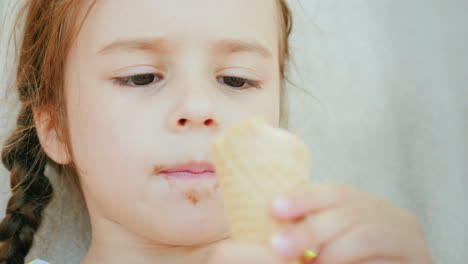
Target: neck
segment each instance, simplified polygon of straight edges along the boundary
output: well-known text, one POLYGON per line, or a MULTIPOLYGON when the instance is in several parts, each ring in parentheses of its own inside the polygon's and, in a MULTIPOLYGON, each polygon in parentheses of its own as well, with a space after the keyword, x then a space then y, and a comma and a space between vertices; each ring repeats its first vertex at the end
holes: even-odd
POLYGON ((117 223, 102 218, 97 221, 93 221, 92 239, 90 249, 80 264, 126 264, 130 263, 135 264, 147 264, 151 263, 178 264, 186 263, 197 264, 203 264, 207 263, 214 248, 224 239, 199 245, 182 246, 178 245, 171 245, 149 240, 148 238, 144 238, 135 234, 131 234, 117 223))

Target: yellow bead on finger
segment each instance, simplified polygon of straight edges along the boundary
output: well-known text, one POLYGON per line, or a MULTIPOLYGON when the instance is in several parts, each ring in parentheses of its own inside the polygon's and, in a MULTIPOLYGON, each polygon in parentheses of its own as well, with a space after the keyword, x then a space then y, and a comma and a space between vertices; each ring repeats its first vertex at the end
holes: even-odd
POLYGON ((305 251, 303 256, 306 261, 309 261, 314 259, 318 256, 317 253, 313 252, 315 251, 309 250, 307 250, 305 251))

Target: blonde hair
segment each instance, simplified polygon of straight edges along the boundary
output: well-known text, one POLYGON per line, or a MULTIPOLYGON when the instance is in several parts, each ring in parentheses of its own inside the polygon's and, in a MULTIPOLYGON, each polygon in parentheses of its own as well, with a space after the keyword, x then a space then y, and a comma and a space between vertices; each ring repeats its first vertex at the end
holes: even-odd
MULTIPOLYGON (((16 19, 15 28, 16 33, 20 25, 24 26, 17 68, 15 85, 21 104, 21 109, 17 120, 15 129, 6 141, 1 156, 3 164, 10 172, 10 178, 12 194, 7 204, 6 215, 0 224, 0 263, 13 264, 23 263, 32 245, 35 233, 41 225, 43 211, 52 199, 54 191, 51 183, 44 174, 45 166, 49 165, 59 174, 66 178, 82 192, 74 164, 64 165, 57 164, 46 155, 40 144, 34 123, 33 108, 49 113, 60 140, 65 143, 69 150, 71 145, 69 137, 63 88, 64 84, 64 66, 68 51, 79 31, 83 22, 96 0, 88 9, 84 18, 80 20, 80 12, 83 8, 83 1, 69 0, 27 0, 16 19), (24 24, 19 23, 25 19, 24 24)), ((292 28, 292 14, 285 0, 277 0, 279 13, 280 35, 279 43, 280 73, 284 84, 285 74, 285 65, 290 56, 289 47, 289 38, 292 28)), ((284 98, 284 85, 282 90, 281 98, 284 98)), ((280 107, 283 108, 283 99, 280 107)))

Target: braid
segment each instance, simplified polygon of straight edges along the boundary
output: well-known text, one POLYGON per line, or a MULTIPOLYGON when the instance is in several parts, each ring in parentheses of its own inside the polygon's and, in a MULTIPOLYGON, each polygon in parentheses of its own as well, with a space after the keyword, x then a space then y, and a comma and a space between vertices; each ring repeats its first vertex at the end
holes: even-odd
POLYGON ((42 215, 43 211, 52 198, 53 190, 51 183, 44 174, 45 166, 47 162, 47 157, 41 148, 40 143, 33 125, 33 117, 31 107, 23 107, 18 118, 16 131, 13 134, 7 141, 2 153, 2 161, 5 166, 11 173, 10 179, 12 195, 8 202, 5 218, 0 222, 0 264, 24 264, 25 258, 32 246, 35 233, 39 228, 42 221, 42 215))

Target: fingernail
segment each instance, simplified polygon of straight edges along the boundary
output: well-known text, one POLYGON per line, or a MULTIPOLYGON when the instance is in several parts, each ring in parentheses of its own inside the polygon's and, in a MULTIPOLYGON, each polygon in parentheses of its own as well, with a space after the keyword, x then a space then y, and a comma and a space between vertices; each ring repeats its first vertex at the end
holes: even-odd
POLYGON ((287 213, 292 207, 292 205, 291 200, 285 197, 279 197, 274 200, 272 204, 272 208, 275 212, 280 213, 287 213))
POLYGON ((273 235, 271 242, 273 248, 281 254, 287 257, 291 257, 293 246, 293 242, 285 235, 280 233, 278 234, 273 235))

